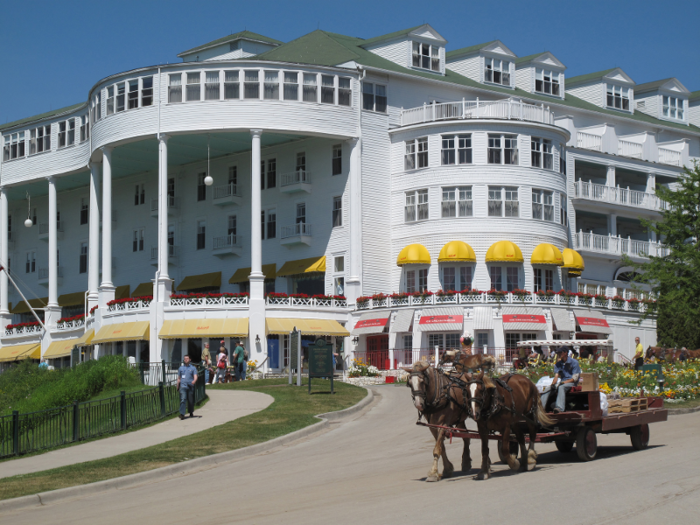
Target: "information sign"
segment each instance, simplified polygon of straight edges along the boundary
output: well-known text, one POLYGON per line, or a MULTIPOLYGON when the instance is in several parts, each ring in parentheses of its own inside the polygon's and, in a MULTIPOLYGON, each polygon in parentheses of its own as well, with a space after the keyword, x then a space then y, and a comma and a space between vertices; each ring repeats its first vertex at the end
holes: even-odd
POLYGON ((334 393, 333 384, 333 377, 334 371, 332 346, 327 343, 324 339, 320 338, 313 344, 308 347, 309 379, 309 394, 311 391, 311 377, 326 377, 330 378, 331 384, 331 393, 334 393))

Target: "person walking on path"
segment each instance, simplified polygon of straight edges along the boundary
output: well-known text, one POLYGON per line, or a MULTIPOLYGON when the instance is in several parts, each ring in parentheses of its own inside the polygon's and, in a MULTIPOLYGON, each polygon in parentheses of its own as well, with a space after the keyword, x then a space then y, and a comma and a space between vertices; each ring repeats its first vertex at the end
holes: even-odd
POLYGON ((184 365, 178 368, 177 388, 180 394, 180 412, 179 417, 182 421, 185 417, 187 407, 190 417, 193 417, 194 407, 194 392, 197 379, 197 372, 195 367, 191 364, 189 355, 184 356, 184 365))
POLYGON ((217 361, 216 376, 214 380, 214 384, 218 382, 223 383, 225 378, 228 362, 228 356, 226 352, 221 348, 217 357, 217 361))
POLYGON ((636 346, 635 345, 634 367, 636 372, 641 369, 643 365, 644 359, 644 351, 643 347, 640 342, 640 338, 636 336, 635 340, 636 346))
POLYGON ((235 366, 235 377, 237 381, 245 380, 246 371, 247 365, 246 354, 243 343, 242 341, 239 341, 237 346, 234 351, 233 362, 235 366))

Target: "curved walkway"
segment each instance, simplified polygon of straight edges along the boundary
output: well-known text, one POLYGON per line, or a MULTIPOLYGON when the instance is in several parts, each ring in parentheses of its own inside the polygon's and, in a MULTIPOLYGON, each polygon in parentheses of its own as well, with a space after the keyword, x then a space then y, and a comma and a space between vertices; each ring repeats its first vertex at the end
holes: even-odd
POLYGON ((36 472, 109 457, 155 445, 211 428, 265 409, 274 401, 273 397, 263 393, 247 391, 219 390, 210 389, 207 393, 210 399, 205 406, 196 410, 193 418, 187 417, 184 421, 176 418, 142 429, 123 434, 24 458, 20 458, 0 463, 0 478, 36 472))

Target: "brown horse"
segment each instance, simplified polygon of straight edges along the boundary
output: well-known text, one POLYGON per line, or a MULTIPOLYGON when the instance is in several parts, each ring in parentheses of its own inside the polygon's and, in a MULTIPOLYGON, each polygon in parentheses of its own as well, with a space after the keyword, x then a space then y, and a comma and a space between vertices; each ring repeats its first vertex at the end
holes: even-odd
POLYGON ((499 379, 487 377, 483 371, 468 378, 468 391, 470 415, 477 424, 482 443, 482 462, 481 469, 476 479, 483 480, 490 478, 489 439, 489 431, 498 431, 501 436, 501 456, 505 458, 511 470, 527 471, 535 468, 537 455, 534 447, 538 425, 551 426, 554 422, 544 411, 536 386, 526 376, 506 374, 499 379), (510 435, 512 431, 515 435, 520 448, 522 464, 510 452, 510 435), (530 443, 527 452, 525 446, 525 436, 520 423, 525 418, 529 433, 530 443))
MULTIPOLYGON (((429 424, 466 429, 465 423, 467 416, 467 396, 464 390, 451 380, 447 375, 423 362, 415 362, 412 367, 403 367, 410 374, 406 385, 411 389, 414 405, 419 413, 419 417, 424 416, 429 424)), ((430 428, 436 442, 433 452, 433 462, 432 467, 427 476, 426 481, 434 482, 451 476, 454 471, 454 467, 447 457, 444 442, 446 432, 442 429, 430 428), (438 473, 438 461, 441 456, 443 463, 443 473, 438 473)), ((470 440, 465 438, 461 467, 463 473, 471 470, 471 460, 469 452, 470 440)), ((466 377, 462 377, 462 383, 466 383, 466 377)))
POLYGON ((472 355, 462 350, 451 349, 446 351, 443 355, 441 363, 452 363, 457 371, 461 373, 464 373, 470 370, 490 370, 494 369, 496 365, 496 361, 494 357, 486 354, 476 354, 472 355))

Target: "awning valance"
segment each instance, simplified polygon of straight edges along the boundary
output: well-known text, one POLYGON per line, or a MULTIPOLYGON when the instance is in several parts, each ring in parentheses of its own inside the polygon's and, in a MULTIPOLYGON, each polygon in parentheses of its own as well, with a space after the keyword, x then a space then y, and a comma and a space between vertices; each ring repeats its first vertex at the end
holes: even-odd
POLYGON ((119 323, 103 326, 98 332, 91 343, 94 344, 99 344, 111 342, 138 340, 145 340, 149 339, 150 322, 146 321, 139 321, 141 322, 119 323))
POLYGON ((21 345, 3 346, 0 350, 0 362, 4 362, 30 358, 35 358, 31 355, 38 349, 40 355, 41 347, 40 343, 30 343, 21 345))
MULTIPOLYGON (((247 267, 245 268, 239 268, 233 275, 229 280, 229 284, 234 284, 247 283, 249 280, 249 276, 251 272, 251 267, 247 267)), ((276 266, 275 262, 271 264, 262 265, 262 272, 265 276, 265 280, 271 280, 277 278, 276 266)))
POLYGON ((397 312, 395 317, 391 324, 390 328, 390 332, 395 333, 403 333, 412 331, 411 327, 413 323, 414 313, 414 309, 402 309, 397 312))
POLYGON ((70 355, 73 348, 79 340, 78 338, 66 339, 68 340, 56 341, 52 342, 44 354, 43 357, 47 359, 61 358, 70 355))
POLYGON ((86 346, 92 344, 92 340, 94 339, 95 335, 95 331, 93 330, 89 330, 81 337, 77 340, 76 345, 77 346, 86 346))
POLYGON ((554 329, 558 331, 566 331, 570 332, 575 331, 575 325, 571 319, 570 312, 567 310, 556 308, 552 308, 551 311, 554 325, 554 329))
POLYGON ((221 284, 221 272, 213 272, 211 273, 189 276, 188 276, 183 279, 177 287, 177 292, 205 288, 220 288, 221 284))
POLYGON ((390 311, 385 311, 381 312, 367 312, 363 313, 353 329, 352 335, 359 335, 378 334, 383 333, 389 321, 390 311))
POLYGON ((439 254, 438 261, 440 263, 455 262, 476 262, 476 256, 474 251, 471 246, 464 242, 463 241, 455 240, 444 245, 439 254))
POLYGON ((295 326, 303 335, 325 335, 345 337, 351 334, 341 324, 334 320, 303 319, 285 318, 266 318, 266 332, 269 334, 289 334, 295 326))
POLYGON ((84 306, 85 300, 85 292, 75 292, 73 293, 65 294, 58 296, 58 302, 59 306, 64 307, 69 307, 84 306))
POLYGON ((541 308, 509 307, 503 307, 502 314, 503 330, 529 330, 542 331, 547 330, 547 324, 545 315, 541 308))
POLYGON ((322 273, 326 271, 326 260, 325 255, 321 257, 315 257, 285 262, 284 264, 277 273, 277 277, 283 277, 307 273, 320 272, 322 273))
MULTIPOLYGON (((28 305, 24 301, 20 301, 11 311, 11 313, 16 314, 21 314, 30 313, 31 311, 28 305)), ((40 308, 44 308, 48 302, 48 297, 44 298, 38 299, 30 299, 29 304, 32 308, 36 309, 40 308)))
POLYGON ((612 330, 607 321, 602 313, 592 310, 589 311, 585 310, 574 310, 574 314, 576 318, 576 321, 582 331, 586 331, 596 333, 611 334, 612 330))
POLYGON ((124 299, 129 297, 130 289, 130 285, 120 285, 122 286, 117 286, 115 290, 115 299, 124 299))
POLYGON ((446 308, 432 308, 423 310, 421 317, 417 326, 421 332, 432 331, 463 331, 464 309, 459 307, 448 307, 446 308))
POLYGON ((248 318, 221 318, 219 319, 202 319, 168 320, 164 321, 163 325, 158 336, 162 339, 195 338, 222 337, 248 337, 248 318))
POLYGON ((151 281, 146 283, 141 283, 136 287, 131 295, 133 297, 140 297, 153 296, 153 284, 151 281))
POLYGON ((565 248, 562 253, 563 259, 563 268, 568 269, 571 275, 574 271, 581 273, 585 268, 585 264, 582 256, 578 252, 574 250, 569 248, 565 248))
POLYGON ((520 248, 516 244, 510 241, 503 240, 495 243, 488 249, 485 259, 486 262, 525 262, 520 248))
POLYGON ((402 266, 408 264, 431 264, 431 259, 430 254, 424 246, 420 244, 411 244, 402 249, 399 254, 396 261, 398 266, 402 266))
POLYGON ((560 250, 554 245, 547 243, 541 243, 533 251, 531 257, 531 264, 561 266, 563 263, 563 256, 560 250))

